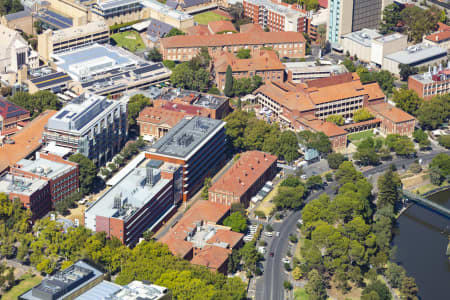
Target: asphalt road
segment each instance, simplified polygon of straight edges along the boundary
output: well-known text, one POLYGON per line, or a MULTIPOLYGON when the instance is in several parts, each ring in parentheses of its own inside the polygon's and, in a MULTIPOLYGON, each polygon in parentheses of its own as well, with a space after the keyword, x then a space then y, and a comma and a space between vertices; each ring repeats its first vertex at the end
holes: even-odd
MULTIPOLYGON (((284 266, 281 260, 285 256, 289 241, 288 240, 289 234, 296 231, 296 224, 301 215, 301 211, 296 211, 286 217, 282 223, 273 225, 274 230, 280 232, 279 238, 274 235, 271 242, 269 250, 266 256, 266 262, 263 276, 259 278, 256 284, 256 291, 255 295, 257 300, 281 300, 285 299, 283 283, 287 278, 284 270, 284 266), (270 252, 274 253, 273 257, 268 256, 270 252)), ((422 159, 425 164, 436 155, 444 151, 434 150, 431 152, 420 154, 416 158, 398 159, 385 163, 363 172, 364 176, 367 177, 386 170, 393 164, 400 170, 403 166, 407 167, 417 159, 422 159)), ((324 190, 311 194, 306 200, 305 203, 317 198, 320 194, 325 193, 331 196, 334 192, 333 188, 336 184, 329 184, 324 190)), ((443 153, 450 154, 450 150, 443 153)))

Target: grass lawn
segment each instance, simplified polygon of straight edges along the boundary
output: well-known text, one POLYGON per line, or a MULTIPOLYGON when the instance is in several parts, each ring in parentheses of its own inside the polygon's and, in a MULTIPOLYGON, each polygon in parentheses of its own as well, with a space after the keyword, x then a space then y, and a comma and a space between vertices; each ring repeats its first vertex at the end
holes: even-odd
POLYGON ((145 49, 146 48, 144 43, 142 39, 138 33, 134 31, 126 31, 124 32, 118 33, 111 35, 111 37, 117 44, 117 46, 125 48, 132 52, 139 50, 145 49))
POLYGON ((226 17, 210 11, 205 12, 200 14, 194 15, 194 19, 198 24, 207 25, 209 22, 214 21, 225 20, 229 20, 226 17))
POLYGON ((304 288, 296 288, 294 291, 294 299, 297 300, 308 300, 309 298, 309 297, 304 288))
POLYGON ((38 284, 42 281, 42 277, 29 274, 25 274, 19 279, 20 283, 19 284, 15 286, 5 294, 2 297, 3 300, 13 300, 18 299, 19 296, 25 292, 38 284))
POLYGON ((348 139, 353 142, 354 141, 355 141, 375 136, 375 135, 372 130, 366 130, 368 131, 364 131, 356 133, 350 134, 348 135, 348 139))

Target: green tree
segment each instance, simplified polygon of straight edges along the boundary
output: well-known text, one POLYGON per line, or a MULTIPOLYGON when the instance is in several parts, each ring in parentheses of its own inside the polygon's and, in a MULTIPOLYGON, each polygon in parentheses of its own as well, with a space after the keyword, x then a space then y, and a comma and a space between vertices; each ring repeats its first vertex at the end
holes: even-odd
POLYGON ((401 190, 401 185, 402 187, 401 181, 397 173, 396 173, 390 169, 378 178, 378 190, 377 207, 383 207, 387 205, 394 206, 396 202, 400 200, 402 195, 401 190))
POLYGON ((384 8, 383 13, 382 21, 380 25, 380 33, 382 34, 386 34, 392 32, 394 32, 401 18, 400 14, 401 10, 400 6, 395 3, 388 5, 384 8))
POLYGON ((280 186, 277 195, 273 198, 273 202, 274 202, 278 210, 287 209, 295 209, 299 208, 302 204, 305 193, 305 189, 302 184, 298 186, 294 187, 280 186))
POLYGON ((386 276, 389 283, 393 288, 398 288, 400 287, 403 280, 406 275, 404 268, 395 263, 389 263, 388 267, 386 270, 386 276))
POLYGON ((34 21, 33 26, 37 34, 39 34, 43 33, 44 29, 43 27, 44 23, 41 21, 43 20, 37 19, 38 20, 34 21))
POLYGON ((445 153, 440 153, 435 156, 430 164, 430 168, 437 168, 439 171, 442 177, 447 178, 445 177, 450 176, 450 155, 449 155, 445 153))
POLYGON ((231 66, 228 65, 226 72, 225 83, 224 94, 229 97, 231 97, 233 94, 233 79, 231 66))
POLYGON ((150 99, 141 94, 137 94, 132 96, 129 100, 127 105, 128 107, 128 123, 131 127, 132 126, 136 124, 136 120, 139 114, 146 106, 150 106, 151 104, 150 99))
POLYGON ((201 194, 201 198, 205 200, 208 200, 209 196, 209 189, 211 186, 211 178, 207 177, 208 178, 205 178, 202 191, 201 194))
POLYGON ((345 120, 344 119, 342 115, 331 115, 326 118, 327 123, 328 122, 331 122, 339 126, 344 125, 345 120))
POLYGON ((426 148, 430 146, 431 144, 430 139, 429 141, 428 136, 422 129, 418 129, 414 131, 413 136, 415 140, 419 143, 420 148, 426 148))
POLYGON ((357 152, 355 153, 353 158, 358 161, 363 165, 376 165, 380 162, 380 158, 378 154, 374 151, 375 149, 375 141, 370 137, 369 137, 359 144, 357 148, 357 152))
POLYGON ((257 264, 262 258, 262 255, 257 251, 256 246, 254 241, 252 241, 244 244, 244 245, 240 250, 240 254, 242 258, 244 270, 245 270, 250 274, 256 274, 257 264))
POLYGON ((360 122, 372 119, 374 118, 372 114, 366 109, 364 108, 363 108, 356 110, 353 114, 353 121, 357 123, 358 122, 360 122))
POLYGON ((239 49, 236 55, 239 59, 247 59, 251 58, 250 49, 246 49, 243 48, 239 49))
POLYGON ((332 149, 330 140, 329 139, 323 132, 319 132, 315 133, 310 131, 305 130, 298 133, 298 138, 299 142, 309 148, 312 148, 317 150, 322 154, 326 154, 330 153, 332 149))
POLYGON ((180 35, 184 35, 186 34, 182 31, 174 27, 174 29, 173 27, 165 37, 170 37, 180 35))
POLYGON ((245 232, 247 229, 247 219, 239 212, 234 212, 223 221, 223 225, 231 227, 231 230, 237 232, 245 232))
POLYGON ((450 117, 450 95, 445 95, 433 97, 430 101, 424 101, 420 106, 417 111, 417 117, 422 127, 429 129, 435 129, 443 123, 447 119, 450 117))
POLYGON ((310 300, 319 300, 326 299, 327 295, 324 281, 322 277, 316 269, 312 269, 308 274, 308 283, 305 285, 305 289, 308 295, 310 300))
POLYGON ((312 176, 311 176, 307 179, 306 184, 307 189, 310 190, 320 188, 322 187, 323 183, 322 179, 320 175, 314 175, 312 176))
POLYGON ((80 189, 82 190, 83 194, 91 192, 93 188, 93 183, 97 173, 97 169, 94 163, 89 159, 83 155, 79 153, 70 156, 68 160, 78 164, 79 168, 79 173, 80 189))
POLYGON ((379 280, 375 280, 375 281, 368 284, 366 288, 362 291, 362 295, 366 295, 371 293, 372 292, 376 292, 377 296, 378 295, 380 300, 389 300, 392 298, 389 289, 384 283, 379 280))
POLYGON ((400 287, 401 298, 407 300, 417 300, 419 299, 417 295, 418 293, 418 288, 415 281, 413 277, 409 277, 405 276, 402 280, 400 287))
POLYGON ((409 40, 418 43, 422 41, 423 36, 431 33, 436 27, 438 21, 441 15, 440 11, 437 7, 433 6, 429 9, 425 10, 417 6, 406 6, 400 13, 401 20, 404 24, 404 28, 408 35, 409 40))
POLYGON ((353 61, 348 58, 346 58, 342 63, 346 68, 349 72, 354 72, 356 71, 356 67, 353 62, 353 61))
POLYGON ((154 47, 152 48, 151 48, 148 54, 147 58, 152 61, 154 62, 158 62, 162 61, 162 55, 158 49, 159 48, 154 47))
POLYGON ((413 67, 409 65, 404 64, 400 64, 399 67, 400 71, 399 74, 401 78, 402 81, 407 81, 410 75, 411 76, 417 74, 418 74, 419 70, 417 67, 413 67))
POLYGON ((440 136, 438 140, 440 145, 446 148, 446 149, 450 149, 450 135, 444 135, 440 136))
POLYGON ((174 61, 170 60, 163 60, 163 65, 171 70, 173 70, 174 69, 176 65, 174 61))
POLYGON ((289 130, 287 130, 282 132, 280 138, 279 142, 279 146, 277 154, 286 160, 286 161, 291 162, 298 158, 299 157, 298 146, 298 141, 296 136, 294 132, 289 130))
POLYGON ((344 161, 339 167, 335 174, 335 179, 342 185, 346 184, 344 183, 354 182, 358 181, 358 180, 363 178, 363 175, 359 172, 358 172, 350 161, 344 161))
POLYGON ((346 161, 346 159, 344 155, 339 153, 330 153, 327 157, 328 164, 331 169, 338 169, 342 162, 346 161))

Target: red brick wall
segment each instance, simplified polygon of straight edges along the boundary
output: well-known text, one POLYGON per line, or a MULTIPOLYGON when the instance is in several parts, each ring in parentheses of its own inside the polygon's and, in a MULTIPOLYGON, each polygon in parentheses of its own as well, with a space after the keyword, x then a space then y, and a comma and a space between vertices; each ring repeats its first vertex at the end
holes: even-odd
POLYGON ((332 149, 335 151, 338 151, 346 148, 347 144, 347 135, 341 135, 339 136, 332 137, 331 136, 330 141, 332 145, 332 149))
MULTIPOLYGON (((419 96, 419 97, 423 98, 423 84, 416 80, 411 76, 408 79, 408 89, 414 90, 419 96)), ((432 97, 428 97, 426 98, 430 98, 432 97)))
POLYGON ((34 220, 42 217, 46 214, 52 210, 51 196, 50 191, 49 185, 47 185, 42 189, 37 191, 29 196, 21 194, 11 193, 9 195, 9 199, 13 199, 18 198, 25 208, 29 209, 32 213, 32 219, 34 220))

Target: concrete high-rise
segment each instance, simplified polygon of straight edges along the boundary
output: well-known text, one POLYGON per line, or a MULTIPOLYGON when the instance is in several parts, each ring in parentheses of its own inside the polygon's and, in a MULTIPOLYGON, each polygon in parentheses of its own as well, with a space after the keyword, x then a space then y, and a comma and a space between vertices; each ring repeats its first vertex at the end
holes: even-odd
POLYGON ((378 28, 381 18, 382 12, 382 8, 391 1, 389 0, 329 0, 330 17, 328 27, 328 38, 331 43, 336 44, 340 43, 341 36, 348 33, 360 30, 364 28, 370 28, 374 29, 378 28))

